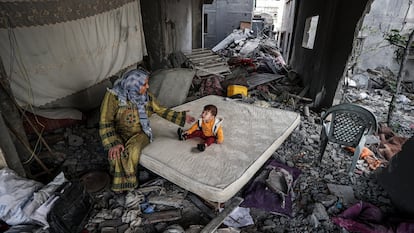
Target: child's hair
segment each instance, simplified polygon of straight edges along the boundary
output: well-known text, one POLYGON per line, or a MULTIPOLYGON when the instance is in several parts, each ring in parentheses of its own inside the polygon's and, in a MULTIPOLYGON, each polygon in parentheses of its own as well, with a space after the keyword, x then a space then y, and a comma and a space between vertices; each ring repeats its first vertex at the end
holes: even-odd
POLYGON ((214 105, 208 104, 210 105, 205 105, 203 110, 205 111, 209 111, 213 116, 216 116, 217 114, 217 107, 214 105))

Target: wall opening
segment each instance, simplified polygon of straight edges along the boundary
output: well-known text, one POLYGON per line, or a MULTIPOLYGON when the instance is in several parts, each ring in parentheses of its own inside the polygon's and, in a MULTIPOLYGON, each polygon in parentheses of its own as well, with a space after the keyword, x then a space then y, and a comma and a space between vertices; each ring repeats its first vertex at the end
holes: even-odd
POLYGON ((310 49, 313 49, 315 39, 319 16, 313 16, 307 18, 305 24, 303 38, 302 43, 302 47, 310 49))
POLYGON ((205 13, 204 16, 204 24, 203 33, 208 33, 208 25, 207 27, 208 23, 208 14, 205 13))

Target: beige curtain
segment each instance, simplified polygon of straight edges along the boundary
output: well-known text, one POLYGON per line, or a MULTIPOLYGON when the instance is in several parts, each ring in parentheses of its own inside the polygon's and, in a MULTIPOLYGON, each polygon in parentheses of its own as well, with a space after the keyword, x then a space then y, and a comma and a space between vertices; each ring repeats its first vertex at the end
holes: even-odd
POLYGON ((95 0, 79 1, 81 0, 49 1, 50 6, 41 5, 33 1, 24 8, 25 1, 15 1, 14 5, 10 3, 1 3, 6 11, 0 12, 0 54, 10 78, 11 88, 20 105, 30 104, 38 107, 88 88, 111 76, 124 68, 141 61, 146 54, 146 49, 143 31, 140 5, 139 1, 126 0, 122 1, 110 0, 101 1, 95 0), (19 18, 23 9, 35 15, 29 15, 23 19, 19 18))

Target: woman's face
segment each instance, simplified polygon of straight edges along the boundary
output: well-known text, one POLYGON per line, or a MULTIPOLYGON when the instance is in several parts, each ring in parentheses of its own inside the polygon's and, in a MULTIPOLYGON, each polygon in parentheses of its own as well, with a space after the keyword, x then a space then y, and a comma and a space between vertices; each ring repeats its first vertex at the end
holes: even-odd
POLYGON ((142 85, 139 91, 140 92, 138 93, 142 95, 146 93, 148 88, 149 88, 149 83, 148 85, 149 79, 147 78, 144 84, 145 85, 142 85))

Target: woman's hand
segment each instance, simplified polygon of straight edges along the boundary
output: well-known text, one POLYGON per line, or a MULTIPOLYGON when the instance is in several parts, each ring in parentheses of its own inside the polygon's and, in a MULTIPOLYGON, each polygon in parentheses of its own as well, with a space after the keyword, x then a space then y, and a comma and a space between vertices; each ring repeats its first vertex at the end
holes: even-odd
POLYGON ((195 118, 193 116, 186 114, 186 122, 189 123, 189 124, 194 122, 195 120, 195 118))
POLYGON ((186 112, 186 118, 187 119, 185 119, 188 124, 189 122, 189 124, 194 122, 195 120, 196 119, 192 116, 188 114, 187 113, 190 111, 188 110, 183 111, 186 112))
POLYGON ((124 147, 122 144, 117 144, 119 145, 113 146, 113 147, 109 149, 108 154, 108 159, 111 160, 117 159, 120 158, 121 153, 123 152, 125 148, 124 147))

